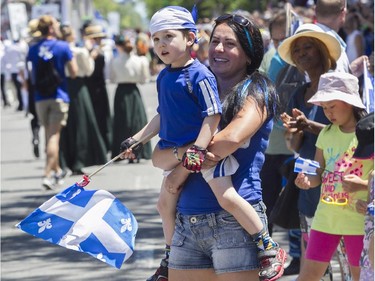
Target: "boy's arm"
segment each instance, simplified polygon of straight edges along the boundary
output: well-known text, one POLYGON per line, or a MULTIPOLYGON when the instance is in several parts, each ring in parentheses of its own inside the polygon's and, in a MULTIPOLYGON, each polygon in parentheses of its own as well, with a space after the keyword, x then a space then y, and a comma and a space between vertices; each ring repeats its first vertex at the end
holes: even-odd
POLYGON ((187 150, 183 156, 182 160, 183 166, 192 172, 200 172, 201 170, 202 164, 205 158, 207 152, 207 148, 211 141, 213 136, 217 129, 220 121, 221 115, 215 114, 216 115, 207 116, 203 121, 200 132, 193 146, 187 149, 187 150))
POLYGON ((137 154, 140 152, 143 147, 143 144, 147 143, 150 140, 159 132, 160 128, 160 115, 158 114, 153 117, 153 118, 150 122, 143 127, 140 131, 133 136, 129 138, 128 138, 121 143, 120 149, 120 153, 123 153, 121 157, 122 159, 127 158, 136 158, 137 154), (130 149, 131 146, 135 144, 140 141, 142 142, 130 149))
POLYGON ((211 141, 213 136, 215 133, 218 127, 220 121, 221 115, 218 114, 214 114, 216 115, 207 116, 203 121, 201 129, 199 134, 194 144, 195 145, 202 148, 206 149, 211 141))

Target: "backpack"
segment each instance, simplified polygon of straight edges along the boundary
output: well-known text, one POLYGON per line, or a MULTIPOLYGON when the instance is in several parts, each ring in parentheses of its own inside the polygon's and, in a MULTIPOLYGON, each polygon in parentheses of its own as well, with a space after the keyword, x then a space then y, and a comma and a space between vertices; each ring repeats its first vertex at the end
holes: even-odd
MULTIPOLYGON (((53 55, 49 56, 39 57, 38 62, 36 66, 35 88, 39 93, 43 97, 53 97, 58 87, 62 80, 54 65, 53 59, 53 55)), ((51 50, 52 52, 52 47, 51 50)))

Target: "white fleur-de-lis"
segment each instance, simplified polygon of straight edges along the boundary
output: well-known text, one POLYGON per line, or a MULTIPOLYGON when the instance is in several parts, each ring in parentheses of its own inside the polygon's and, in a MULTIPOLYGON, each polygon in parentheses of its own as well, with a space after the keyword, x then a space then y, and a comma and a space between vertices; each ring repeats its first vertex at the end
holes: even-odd
POLYGON ((83 190, 79 189, 71 196, 70 201, 72 199, 81 193, 81 191, 83 190))
POLYGON ((38 222, 38 226, 41 228, 38 229, 38 233, 40 233, 47 229, 53 228, 52 227, 51 218, 49 218, 46 220, 38 222))
POLYGON ((39 51, 38 56, 43 58, 50 59, 54 56, 53 55, 52 53, 47 46, 41 46, 39 49, 39 51))
POLYGON ((122 233, 128 230, 128 231, 132 231, 132 228, 131 219, 129 218, 125 219, 121 219, 121 222, 123 225, 121 228, 120 232, 122 233))
POLYGON ((102 262, 106 262, 106 260, 103 255, 104 254, 100 253, 95 257, 98 259, 102 261, 102 262))

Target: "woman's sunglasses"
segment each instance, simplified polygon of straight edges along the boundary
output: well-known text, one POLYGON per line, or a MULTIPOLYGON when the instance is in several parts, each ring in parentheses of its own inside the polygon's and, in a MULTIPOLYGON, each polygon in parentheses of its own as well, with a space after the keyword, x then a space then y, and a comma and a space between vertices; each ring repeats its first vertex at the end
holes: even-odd
POLYGON ((249 26, 250 22, 248 19, 240 15, 236 14, 225 14, 223 15, 218 17, 215 21, 216 24, 218 24, 225 21, 231 21, 241 26, 246 34, 247 40, 249 44, 252 55, 253 53, 253 46, 249 31, 248 32, 247 26, 249 26))

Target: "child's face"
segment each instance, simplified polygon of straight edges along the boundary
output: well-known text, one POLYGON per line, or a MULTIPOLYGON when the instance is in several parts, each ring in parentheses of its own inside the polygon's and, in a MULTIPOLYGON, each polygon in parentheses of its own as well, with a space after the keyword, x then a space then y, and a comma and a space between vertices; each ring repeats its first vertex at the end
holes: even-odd
POLYGON ((157 32, 153 34, 152 38, 154 45, 154 50, 157 55, 165 64, 169 64, 173 67, 181 67, 185 66, 186 62, 190 60, 190 46, 192 46, 194 42, 194 34, 190 31, 188 38, 183 31, 179 30, 163 30, 157 32))
POLYGON ((351 105, 339 100, 334 100, 326 102, 321 102, 321 105, 323 109, 325 115, 329 120, 332 124, 338 125, 340 126, 344 125, 350 121, 354 118, 352 105, 351 105))

